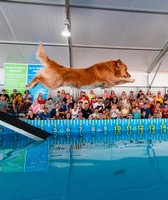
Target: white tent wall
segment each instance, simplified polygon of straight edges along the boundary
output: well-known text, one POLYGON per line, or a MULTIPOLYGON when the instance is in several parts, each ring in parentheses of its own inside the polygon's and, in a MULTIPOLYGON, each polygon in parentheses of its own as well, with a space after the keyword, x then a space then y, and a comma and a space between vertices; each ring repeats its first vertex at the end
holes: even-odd
MULTIPOLYGON (((76 68, 85 68, 99 62, 110 60, 114 60, 121 59, 128 67, 128 72, 136 79, 134 83, 114 87, 118 93, 124 89, 129 90, 131 89, 136 91, 140 88, 147 90, 152 81, 152 89, 165 89, 168 85, 166 75, 168 71, 167 65, 168 61, 167 49, 168 45, 168 26, 166 26, 168 19, 168 0, 143 0, 139 1, 135 0, 104 0, 87 0, 83 1, 79 0, 69 0, 69 15, 71 35, 69 39, 62 37, 61 33, 65 27, 64 23, 66 16, 65 0, 22 0, 12 1, 0 1, 0 67, 5 63, 40 63, 36 59, 35 52, 36 54, 38 42, 42 40, 46 52, 49 57, 64 66, 76 68), (166 56, 161 55, 154 67, 151 67, 153 62, 158 55, 163 53, 166 56), (161 64, 158 71, 155 77, 155 73, 159 64, 161 64)), ((0 68, 0 86, 3 87, 3 69, 0 68)), ((69 89, 66 90, 77 94, 79 90, 69 89)), ((95 89, 96 93, 102 93, 101 89, 95 89)), ((55 91, 50 92, 55 94, 55 91)))

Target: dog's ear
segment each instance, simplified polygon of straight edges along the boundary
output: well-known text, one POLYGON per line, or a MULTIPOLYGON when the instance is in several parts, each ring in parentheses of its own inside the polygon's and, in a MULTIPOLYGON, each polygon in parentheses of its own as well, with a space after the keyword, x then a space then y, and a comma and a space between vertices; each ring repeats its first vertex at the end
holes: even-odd
POLYGON ((121 67, 119 66, 123 63, 122 62, 119 58, 116 62, 116 66, 119 67, 121 67))

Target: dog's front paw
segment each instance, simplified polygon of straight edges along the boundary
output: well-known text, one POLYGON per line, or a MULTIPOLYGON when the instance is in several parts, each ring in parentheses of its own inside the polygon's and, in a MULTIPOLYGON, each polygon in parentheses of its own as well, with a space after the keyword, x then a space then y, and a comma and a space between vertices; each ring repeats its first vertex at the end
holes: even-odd
POLYGON ((136 79, 131 78, 130 77, 129 82, 133 83, 135 80, 136 79))

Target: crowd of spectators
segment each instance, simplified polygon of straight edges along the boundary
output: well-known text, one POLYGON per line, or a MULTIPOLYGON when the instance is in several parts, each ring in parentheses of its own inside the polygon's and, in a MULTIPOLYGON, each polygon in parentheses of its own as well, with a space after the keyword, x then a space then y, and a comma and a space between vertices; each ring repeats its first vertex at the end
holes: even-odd
POLYGON ((168 93, 162 94, 160 90, 154 95, 149 89, 146 94, 140 89, 136 94, 132 91, 128 92, 128 94, 123 90, 120 95, 116 95, 116 91, 112 90, 108 94, 108 90, 104 89, 101 95, 97 96, 94 92, 94 90, 90 90, 88 94, 84 91, 81 91, 79 96, 76 100, 71 94, 67 92, 63 89, 59 91, 58 90, 54 96, 49 96, 45 100, 42 93, 39 93, 37 98, 33 100, 32 96, 27 89, 23 94, 17 92, 17 89, 14 89, 12 94, 8 95, 3 88, 0 95, 0 111, 4 112, 11 113, 15 116, 23 115, 25 119, 30 120, 40 120, 51 119, 55 120, 68 119, 115 119, 120 118, 131 119, 154 118, 168 118, 168 93))

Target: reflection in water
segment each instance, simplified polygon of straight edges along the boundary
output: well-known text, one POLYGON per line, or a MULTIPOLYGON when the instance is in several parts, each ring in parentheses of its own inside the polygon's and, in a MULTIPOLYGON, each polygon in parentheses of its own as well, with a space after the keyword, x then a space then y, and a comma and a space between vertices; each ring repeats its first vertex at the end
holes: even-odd
MULTIPOLYGON (((85 137, 81 137, 81 135, 71 136, 63 136, 63 137, 54 135, 49 138, 45 141, 36 141, 16 133, 14 134, 8 134, 0 136, 0 163, 2 172, 14 172, 18 171, 22 172, 31 171, 47 171, 52 167, 56 167, 61 168, 70 167, 70 165, 77 166, 91 166, 95 163, 91 161, 97 161, 101 160, 108 161, 117 160, 127 158, 148 158, 149 164, 154 166, 154 162, 158 163, 157 160, 157 156, 167 156, 167 151, 165 151, 168 145, 167 141, 160 141, 148 139, 149 140, 119 140, 118 134, 115 139, 113 138, 108 138, 104 133, 98 135, 97 138, 92 134, 87 133, 85 137)), ((126 173, 126 170, 121 167, 113 171, 113 175, 118 175, 126 173)))
POLYGON ((14 199, 21 200, 25 199, 60 200, 110 200, 114 199, 127 200, 137 200, 149 198, 163 200, 168 196, 168 150, 168 144, 167 140, 163 140, 164 137, 159 135, 159 139, 154 138, 154 135, 149 136, 139 135, 134 139, 135 136, 127 135, 123 138, 122 134, 112 137, 111 135, 102 133, 97 134, 89 133, 85 135, 78 134, 72 137, 68 135, 64 136, 58 136, 54 135, 43 142, 37 142, 18 134, 0 135, 0 182, 1 186, 0 191, 2 199, 14 199))

